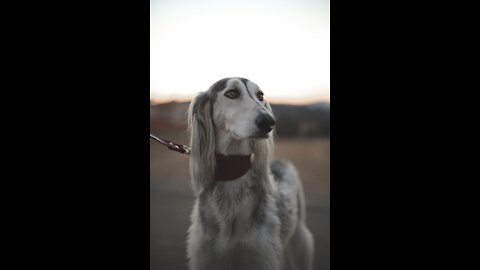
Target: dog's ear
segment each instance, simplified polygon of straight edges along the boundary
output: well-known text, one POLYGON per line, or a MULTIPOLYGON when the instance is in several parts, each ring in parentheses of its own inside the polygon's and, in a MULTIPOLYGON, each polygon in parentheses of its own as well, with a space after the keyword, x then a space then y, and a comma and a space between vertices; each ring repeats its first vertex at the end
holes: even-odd
POLYGON ((191 150, 190 157, 190 171, 193 187, 195 192, 200 192, 203 187, 210 181, 213 181, 215 166, 215 134, 212 115, 212 106, 210 97, 208 92, 201 92, 191 103, 188 112, 188 129, 190 133, 190 146, 191 150))

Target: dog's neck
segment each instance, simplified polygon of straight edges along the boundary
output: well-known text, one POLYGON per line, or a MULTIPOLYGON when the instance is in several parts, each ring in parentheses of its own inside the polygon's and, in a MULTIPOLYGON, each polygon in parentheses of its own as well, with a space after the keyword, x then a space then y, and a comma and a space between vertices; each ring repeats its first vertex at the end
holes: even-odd
POLYGON ((216 160, 215 181, 229 181, 237 179, 246 174, 251 167, 251 155, 253 151, 253 148, 250 140, 238 140, 228 133, 224 131, 219 131, 216 137, 217 139, 216 144, 216 160))
POLYGON ((215 177, 214 177, 216 181, 229 181, 237 179, 244 175, 250 170, 251 166, 251 155, 234 155, 224 156, 220 154, 216 153, 216 160, 215 177))
POLYGON ((236 139, 229 133, 225 131, 217 131, 215 144, 216 152, 224 156, 237 155, 249 155, 253 153, 253 146, 251 140, 245 139, 240 140, 236 139))

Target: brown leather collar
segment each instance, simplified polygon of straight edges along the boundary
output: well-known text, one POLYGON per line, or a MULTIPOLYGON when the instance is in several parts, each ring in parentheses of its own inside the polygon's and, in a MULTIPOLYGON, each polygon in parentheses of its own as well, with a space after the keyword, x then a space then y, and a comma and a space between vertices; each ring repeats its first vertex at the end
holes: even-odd
POLYGON ((251 165, 251 155, 233 155, 225 156, 216 152, 216 160, 215 181, 230 181, 238 178, 244 175, 250 169, 251 165))

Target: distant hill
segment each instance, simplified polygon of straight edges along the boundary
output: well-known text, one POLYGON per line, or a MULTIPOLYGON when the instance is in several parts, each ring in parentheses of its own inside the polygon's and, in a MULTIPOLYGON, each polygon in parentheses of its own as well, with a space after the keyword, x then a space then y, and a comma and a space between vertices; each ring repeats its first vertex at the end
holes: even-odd
MULTIPOLYGON (((279 137, 328 137, 330 133, 330 104, 326 102, 313 103, 315 104, 302 105, 272 104, 272 108, 277 121, 276 128, 276 132, 279 137)), ((151 131, 162 129, 186 129, 186 115, 189 103, 187 102, 170 102, 161 104, 151 104, 150 113, 151 131)))
POLYGON ((321 109, 326 111, 330 111, 330 103, 328 102, 316 102, 318 103, 314 103, 306 106, 310 107, 308 108, 317 109, 321 109))
POLYGON ((188 108, 189 102, 169 102, 167 103, 155 104, 151 104, 150 109, 150 127, 151 131, 161 129, 186 129, 186 115, 188 108))
POLYGON ((305 105, 272 104, 272 109, 277 120, 276 131, 279 137, 322 137, 329 136, 330 132, 330 110, 329 103, 315 103, 317 104, 305 105))

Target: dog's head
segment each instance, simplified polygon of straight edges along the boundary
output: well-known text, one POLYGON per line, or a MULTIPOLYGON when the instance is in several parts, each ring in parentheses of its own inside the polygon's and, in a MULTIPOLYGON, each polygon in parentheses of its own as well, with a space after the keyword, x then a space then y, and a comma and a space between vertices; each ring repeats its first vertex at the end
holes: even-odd
POLYGON ((264 94, 257 84, 247 79, 234 77, 236 78, 226 78, 218 81, 210 87, 208 91, 200 93, 191 104, 191 116, 203 122, 205 128, 208 124, 212 124, 217 131, 220 130, 228 132, 232 137, 238 140, 243 139, 260 139, 269 137, 274 126, 275 122, 271 107, 264 98, 264 94))
POLYGON ((258 176, 268 175, 268 165, 272 155, 273 141, 272 130, 275 124, 273 113, 271 107, 265 99, 258 85, 244 78, 233 77, 220 80, 215 83, 206 91, 201 93, 191 102, 188 112, 188 125, 190 133, 190 145, 191 149, 190 160, 190 170, 194 180, 194 189, 198 190, 212 179, 216 163, 215 156, 217 136, 229 137, 238 142, 247 140, 254 155, 253 169, 258 176))

